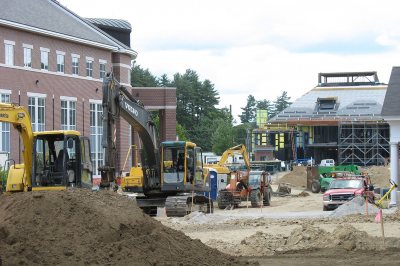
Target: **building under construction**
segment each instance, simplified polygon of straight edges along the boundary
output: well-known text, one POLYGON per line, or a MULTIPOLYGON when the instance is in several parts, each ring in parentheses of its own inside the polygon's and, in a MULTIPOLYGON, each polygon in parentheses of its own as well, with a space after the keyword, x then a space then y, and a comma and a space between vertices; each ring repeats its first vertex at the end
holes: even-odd
POLYGON ((346 72, 342 73, 319 73, 318 78, 318 85, 298 99, 287 108, 268 121, 266 114, 261 111, 257 112, 258 117, 257 122, 258 128, 252 131, 252 149, 255 160, 266 160, 277 159, 286 161, 313 158, 317 164, 323 159, 334 159, 340 164, 375 165, 384 164, 389 157, 390 148, 389 143, 389 125, 383 119, 381 113, 388 85, 380 83, 376 72, 346 72))

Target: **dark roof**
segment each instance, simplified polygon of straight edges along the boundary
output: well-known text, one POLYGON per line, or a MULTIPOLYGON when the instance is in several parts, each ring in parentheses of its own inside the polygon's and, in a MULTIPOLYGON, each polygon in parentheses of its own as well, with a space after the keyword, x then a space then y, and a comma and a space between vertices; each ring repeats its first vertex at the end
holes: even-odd
MULTIPOLYGON (((104 45, 118 48, 121 47, 120 43, 116 41, 107 34, 85 20, 73 12, 63 6, 56 1, 50 0, 15 0, 11 1, 7 0, 0 0, 0 20, 3 20, 26 26, 30 28, 43 30, 49 32, 57 33, 67 37, 71 37, 104 45)), ((135 52, 129 48, 128 48, 129 52, 135 52)), ((5 24, 4 22, 0 22, 0 24, 5 24)), ((127 48, 122 46, 125 50, 127 48)))
POLYGON ((99 27, 99 26, 116 30, 125 31, 131 32, 132 28, 130 23, 128 21, 119 19, 114 19, 96 18, 85 18, 85 20, 99 27))
POLYGON ((382 116, 400 116, 400 106, 399 102, 400 96, 400 67, 393 67, 392 70, 390 78, 386 95, 383 106, 382 112, 382 116))

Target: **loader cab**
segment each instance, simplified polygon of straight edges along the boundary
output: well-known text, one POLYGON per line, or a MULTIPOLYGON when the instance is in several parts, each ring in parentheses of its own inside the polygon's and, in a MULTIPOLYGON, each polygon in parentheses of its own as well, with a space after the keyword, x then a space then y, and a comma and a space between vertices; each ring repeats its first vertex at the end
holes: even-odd
POLYGON ((90 155, 89 140, 84 137, 80 137, 80 132, 69 130, 66 131, 37 132, 34 137, 33 160, 32 185, 32 190, 61 190, 67 187, 92 187, 92 171, 90 155))
POLYGON ((166 192, 171 191, 183 192, 196 191, 204 191, 205 186, 209 187, 209 181, 208 176, 205 176, 203 170, 202 153, 201 148, 196 146, 194 143, 182 141, 170 141, 161 143, 161 164, 162 186, 161 190, 166 192))

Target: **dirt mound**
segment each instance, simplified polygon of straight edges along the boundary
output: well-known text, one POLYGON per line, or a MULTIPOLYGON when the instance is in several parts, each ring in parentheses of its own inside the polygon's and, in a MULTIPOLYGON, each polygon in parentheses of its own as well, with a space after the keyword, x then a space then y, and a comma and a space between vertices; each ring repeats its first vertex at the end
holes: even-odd
POLYGON ((132 200, 112 192, 103 191, 95 192, 77 189, 65 191, 48 191, 19 193, 11 195, 0 195, 0 257, 4 265, 25 265, 29 264, 52 265, 81 265, 85 264, 116 265, 226 265, 245 264, 231 257, 204 245, 198 240, 193 240, 182 233, 166 227, 159 222, 144 214, 132 200))
MULTIPOLYGON (((371 166, 367 167, 362 167, 361 170, 363 172, 367 172, 371 178, 372 183, 377 187, 384 188, 389 188, 390 186, 389 179, 390 181, 390 166, 371 166)), ((294 166, 292 171, 288 172, 281 177, 279 179, 277 183, 288 183, 295 187, 307 187, 307 168, 304 166, 294 166)))
POLYGON ((307 197, 311 195, 307 192, 305 191, 304 191, 303 191, 296 196, 301 197, 307 197))
POLYGON ((362 170, 363 172, 367 172, 369 175, 374 186, 382 188, 389 188, 390 186, 390 181, 389 183, 390 177, 390 166, 372 166, 368 167, 363 167, 362 170))
POLYGON ((317 227, 307 224, 303 224, 300 228, 294 229, 289 236, 267 234, 260 231, 248 237, 241 241, 240 245, 230 243, 219 240, 211 240, 207 242, 207 245, 218 248, 228 254, 239 256, 269 256, 277 254, 299 251, 323 249, 341 249, 345 251, 374 251, 383 250, 389 248, 397 248, 400 244, 400 239, 396 238, 386 238, 385 246, 382 245, 382 239, 378 237, 371 237, 366 232, 358 230, 351 225, 347 224, 340 225, 331 233, 317 227))
POLYGON ((304 166, 293 166, 293 170, 289 172, 285 175, 280 178, 278 183, 287 183, 293 185, 291 186, 300 187, 304 187, 304 189, 307 185, 307 168, 304 166))

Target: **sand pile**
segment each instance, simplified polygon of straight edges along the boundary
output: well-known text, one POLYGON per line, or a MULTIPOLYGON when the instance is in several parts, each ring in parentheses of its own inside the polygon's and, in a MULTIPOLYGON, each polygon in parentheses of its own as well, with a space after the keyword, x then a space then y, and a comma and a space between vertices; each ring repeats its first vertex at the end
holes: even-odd
POLYGON ((237 260, 202 244, 199 240, 193 240, 182 233, 166 227, 159 222, 144 214, 132 200, 114 193, 105 191, 95 192, 79 189, 64 191, 50 191, 19 193, 11 195, 0 195, 0 257, 4 265, 25 265, 29 264, 52 265, 81 265, 85 264, 114 265, 242 265, 237 260))
POLYGON ((329 249, 338 248, 343 250, 343 252, 350 251, 374 251, 383 250, 389 248, 397 248, 400 244, 400 239, 396 238, 386 238, 386 244, 383 248, 381 238, 369 236, 366 232, 360 231, 348 224, 339 225, 334 231, 330 233, 317 227, 307 224, 303 224, 300 228, 294 229, 289 236, 267 234, 260 231, 248 237, 241 241, 240 245, 230 243, 219 240, 211 240, 207 242, 208 245, 219 248, 228 254, 234 255, 251 256, 268 256, 280 253, 284 253, 296 251, 300 251, 322 249, 329 249))
POLYGON ((351 200, 341 205, 331 213, 331 216, 336 217, 337 217, 354 214, 364 214, 368 212, 368 214, 372 214, 376 215, 378 211, 378 207, 373 204, 369 203, 366 203, 365 198, 361 196, 356 196, 351 200))
POLYGON ((390 177, 390 166, 372 166, 368 167, 363 167, 362 170, 368 173, 374 186, 382 188, 389 188, 390 186, 390 181, 389 183, 390 177))
POLYGON ((288 172, 287 174, 280 178, 278 183, 288 183, 296 187, 304 187, 304 189, 307 185, 307 168, 304 166, 293 166, 293 171, 288 172))
MULTIPOLYGON (((384 188, 390 188, 389 178, 390 180, 390 166, 370 166, 368 167, 362 167, 361 170, 363 172, 367 172, 371 178, 372 183, 377 187, 384 188)), ((288 183, 295 187, 307 187, 307 166, 294 166, 292 171, 288 172, 281 177, 277 183, 288 183)))

